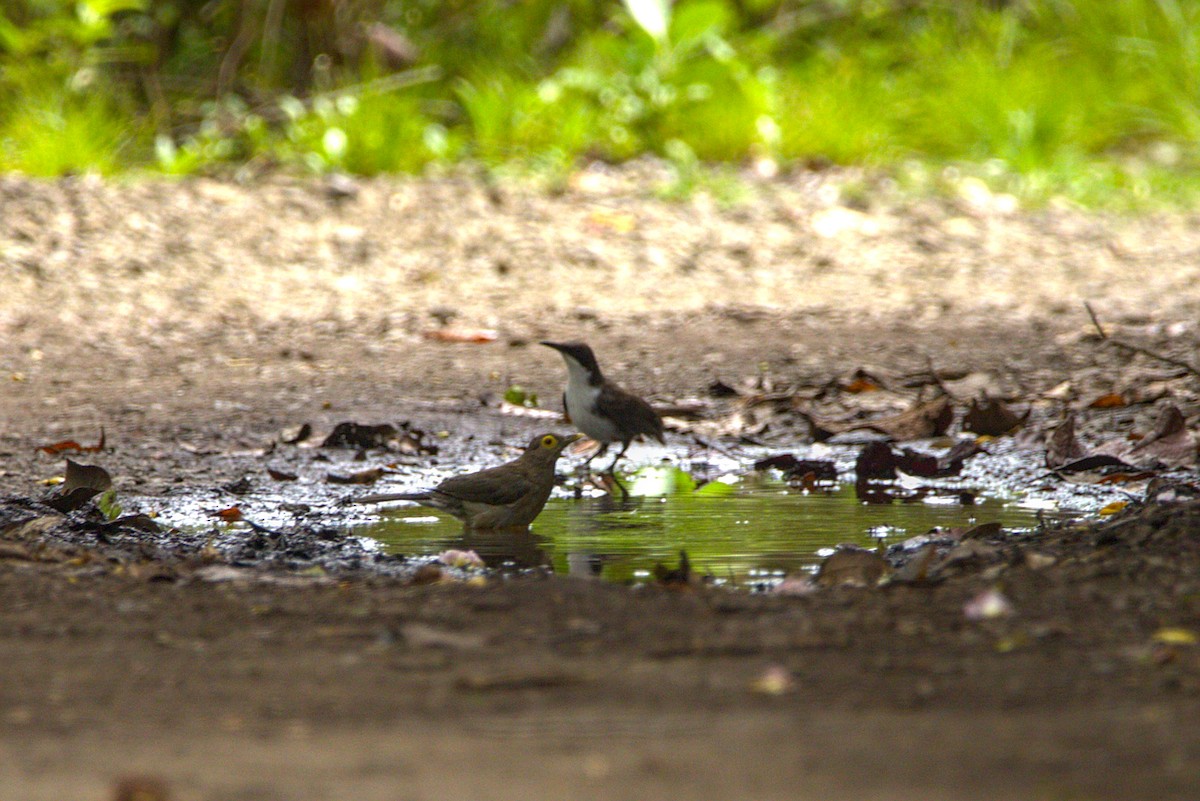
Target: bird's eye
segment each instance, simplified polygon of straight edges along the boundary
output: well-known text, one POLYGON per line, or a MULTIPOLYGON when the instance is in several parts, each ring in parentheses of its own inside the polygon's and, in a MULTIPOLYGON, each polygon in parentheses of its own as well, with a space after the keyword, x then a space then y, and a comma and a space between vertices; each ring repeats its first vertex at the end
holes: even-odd
POLYGON ((547 435, 542 438, 542 446, 546 448, 552 448, 556 446, 557 440, 555 436, 551 435, 547 435))

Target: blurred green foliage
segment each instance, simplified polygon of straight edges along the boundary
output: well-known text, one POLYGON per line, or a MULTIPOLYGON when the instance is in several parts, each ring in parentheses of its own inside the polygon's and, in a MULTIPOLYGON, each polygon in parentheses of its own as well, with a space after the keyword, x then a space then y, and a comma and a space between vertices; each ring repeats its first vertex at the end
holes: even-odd
POLYGON ((0 168, 45 175, 144 168, 182 174, 255 164, 364 173, 419 170, 437 162, 474 161, 563 174, 585 157, 620 161, 653 152, 675 164, 682 185, 693 185, 703 163, 766 159, 778 162, 867 164, 891 170, 915 187, 936 171, 900 168, 914 161, 933 166, 949 163, 1026 197, 1059 195, 1100 203, 1107 195, 1190 198, 1200 170, 1200 4, 1183 0, 676 0, 521 0, 9 0, 0 11, 0 168))

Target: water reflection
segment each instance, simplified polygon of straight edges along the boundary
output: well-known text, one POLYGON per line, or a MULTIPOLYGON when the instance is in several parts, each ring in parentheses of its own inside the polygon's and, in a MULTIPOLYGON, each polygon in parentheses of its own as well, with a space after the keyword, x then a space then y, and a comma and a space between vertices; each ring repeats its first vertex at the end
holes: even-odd
POLYGON ((473 548, 490 567, 550 567, 557 572, 577 576, 595 576, 614 581, 632 581, 650 573, 657 563, 675 565, 680 550, 686 550, 697 573, 740 584, 758 580, 761 575, 810 569, 820 561, 820 551, 845 542, 870 547, 893 542, 940 527, 970 526, 994 520, 1009 528, 1033 527, 1036 513, 985 498, 967 507, 948 497, 925 503, 862 504, 852 485, 814 493, 795 492, 781 482, 745 481, 709 492, 683 487, 658 496, 636 494, 627 500, 608 496, 575 500, 553 498, 531 529, 520 532, 466 532, 450 518, 431 521, 426 512, 415 508, 389 508, 380 521, 357 532, 381 540, 390 551, 411 555, 432 554, 448 548, 473 548))

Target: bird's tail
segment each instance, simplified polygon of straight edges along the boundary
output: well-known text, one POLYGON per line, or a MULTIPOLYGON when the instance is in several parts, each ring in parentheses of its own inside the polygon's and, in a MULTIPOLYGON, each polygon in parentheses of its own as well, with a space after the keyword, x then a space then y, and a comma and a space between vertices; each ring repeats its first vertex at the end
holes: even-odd
POLYGON ((361 504, 386 502, 395 501, 412 501, 417 502, 429 500, 432 495, 428 492, 418 492, 416 493, 389 493, 368 495, 352 499, 351 502, 361 504))

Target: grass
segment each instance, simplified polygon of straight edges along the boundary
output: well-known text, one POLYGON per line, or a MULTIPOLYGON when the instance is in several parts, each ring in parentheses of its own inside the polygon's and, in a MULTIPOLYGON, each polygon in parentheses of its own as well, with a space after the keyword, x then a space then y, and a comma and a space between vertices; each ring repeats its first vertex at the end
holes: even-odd
MULTIPOLYGON (((37 91, 0 92, 0 168, 47 176, 86 169, 106 174, 148 167, 174 173, 204 171, 258 157, 317 172, 335 169, 364 174, 419 171, 432 163, 471 160, 495 169, 519 166, 560 176, 588 157, 621 160, 652 152, 671 160, 692 187, 704 163, 738 163, 766 155, 787 164, 817 160, 893 171, 916 159, 933 174, 948 163, 1035 204, 1060 196, 1087 206, 1193 205, 1200 196, 1200 4, 1170 0, 1044 0, 994 9, 986 5, 929 3, 917 10, 869 12, 772 37, 762 30, 738 31, 726 5, 707 0, 677 4, 670 38, 656 43, 625 17, 580 37, 569 52, 540 70, 531 58, 506 67, 493 55, 475 68, 433 83, 379 94, 339 91, 337 100, 280 103, 288 115, 271 123, 244 110, 214 112, 187 136, 155 141, 148 119, 133 117, 104 91, 81 92, 44 82, 37 91)), ((930 188, 920 181, 909 181, 915 192, 930 188)))

